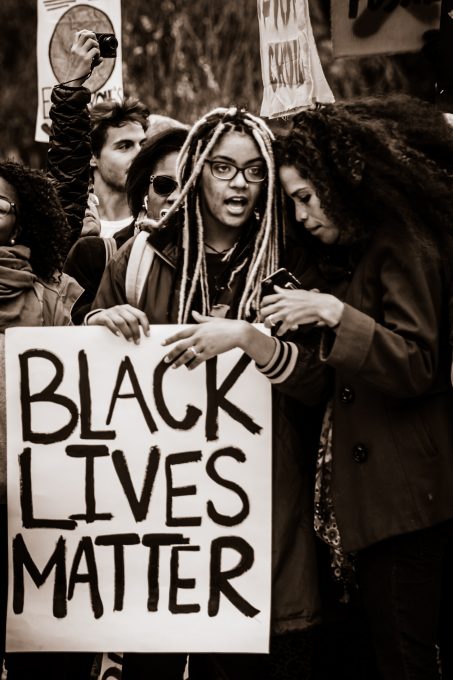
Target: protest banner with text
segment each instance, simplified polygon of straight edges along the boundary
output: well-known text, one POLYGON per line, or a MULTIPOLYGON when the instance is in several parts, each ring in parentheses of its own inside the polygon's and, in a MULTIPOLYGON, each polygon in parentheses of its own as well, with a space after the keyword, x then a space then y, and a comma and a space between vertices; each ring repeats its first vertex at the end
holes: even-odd
POLYGON ((41 142, 48 142, 51 121, 49 117, 51 91, 56 84, 65 82, 71 46, 76 32, 82 29, 92 30, 96 33, 114 34, 118 42, 117 54, 116 58, 105 58, 102 63, 94 69, 92 75, 83 83, 92 93, 92 104, 107 99, 121 100, 123 95, 121 38, 121 0, 37 0, 38 16, 37 39, 38 103, 35 140, 41 142))
POLYGON ((308 0, 257 0, 257 5, 260 37, 261 65, 263 84, 263 97, 261 109, 261 116, 272 118, 299 111, 314 105, 316 102, 325 103, 333 102, 334 98, 324 75, 314 40, 309 14, 308 0))
POLYGON ((228 352, 191 371, 184 367, 175 370, 163 360, 168 351, 160 342, 175 331, 175 326, 157 326, 136 346, 102 328, 69 328, 11 329, 6 331, 9 575, 7 650, 180 652, 267 652, 269 639, 271 560, 271 396, 269 384, 240 350, 228 352))

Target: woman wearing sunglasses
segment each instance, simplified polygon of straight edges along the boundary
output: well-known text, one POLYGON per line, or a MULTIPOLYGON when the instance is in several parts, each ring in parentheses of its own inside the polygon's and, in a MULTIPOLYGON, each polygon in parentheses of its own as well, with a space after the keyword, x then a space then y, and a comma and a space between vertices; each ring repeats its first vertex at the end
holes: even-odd
POLYGON ((177 156, 188 134, 184 127, 172 127, 149 138, 130 166, 126 183, 126 192, 128 201, 134 220, 131 224, 114 234, 113 241, 94 236, 88 236, 78 240, 71 250, 66 261, 64 271, 75 278, 85 290, 73 309, 72 319, 75 324, 80 324, 86 314, 90 309, 110 255, 124 244, 141 228, 152 229, 168 211, 180 195, 175 177, 177 156))
MULTIPOLYGON (((187 323, 194 319, 212 319, 197 326, 197 336, 185 343, 181 358, 191 368, 215 353, 231 349, 247 329, 254 331, 255 346, 264 363, 274 354, 275 342, 246 322, 256 320, 261 293, 261 281, 279 266, 280 215, 275 189, 275 171, 272 148, 273 134, 262 120, 234 107, 212 111, 192 127, 178 160, 178 178, 181 188, 181 195, 147 239, 155 254, 137 308, 127 304, 125 283, 132 243, 124 246, 108 264, 86 323, 102 325, 127 339, 139 342, 141 330, 148 334, 150 324, 187 323)), ((278 677, 284 680, 310 676, 319 610, 313 535, 311 530, 308 463, 301 451, 298 428, 300 416, 283 396, 274 403, 276 411, 274 434, 275 455, 274 462, 272 625, 270 655, 238 654, 192 655, 189 660, 190 679, 259 680, 278 677)), ((139 680, 157 676, 160 680, 183 680, 186 654, 124 654, 123 680, 139 680)))

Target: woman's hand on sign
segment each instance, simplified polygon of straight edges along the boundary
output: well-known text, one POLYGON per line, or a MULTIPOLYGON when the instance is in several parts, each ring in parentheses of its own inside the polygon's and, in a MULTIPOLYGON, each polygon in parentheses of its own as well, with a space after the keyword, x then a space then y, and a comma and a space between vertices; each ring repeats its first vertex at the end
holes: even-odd
POLYGON ((172 369, 184 365, 191 369, 195 368, 204 362, 218 355, 239 347, 254 360, 264 364, 270 359, 275 349, 275 344, 273 340, 256 329, 247 321, 204 316, 193 311, 192 315, 199 325, 186 328, 165 339, 162 344, 166 346, 177 343, 166 356, 164 362, 172 364, 172 369))
POLYGON ((322 326, 336 327, 340 323, 343 312, 344 305, 339 299, 332 295, 313 290, 295 289, 286 289, 275 286, 276 293, 263 298, 260 309, 260 316, 266 327, 270 328, 280 324, 276 335, 281 336, 290 330, 294 330, 300 325, 311 324, 322 326))
POLYGON ((94 32, 86 29, 83 29, 75 34, 74 42, 71 47, 65 80, 63 84, 67 84, 73 87, 81 87, 90 74, 94 65, 98 65, 103 61, 100 56, 99 45, 94 32))
POLYGON ((89 315, 86 321, 86 325, 98 325, 105 326, 116 335, 122 335, 128 341, 132 340, 135 344, 139 344, 140 340, 140 329, 143 329, 144 335, 149 336, 150 327, 148 319, 144 312, 128 304, 125 304, 99 310, 89 315))

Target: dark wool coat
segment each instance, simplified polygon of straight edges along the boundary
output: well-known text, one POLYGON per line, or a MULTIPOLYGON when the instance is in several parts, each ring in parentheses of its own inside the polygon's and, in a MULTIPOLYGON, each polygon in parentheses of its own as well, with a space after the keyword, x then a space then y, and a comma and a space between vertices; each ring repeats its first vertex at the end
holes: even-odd
POLYGON ((284 389, 299 396, 305 403, 319 403, 333 396, 333 455, 332 488, 335 511, 344 549, 352 552, 386 538, 430 526, 453 517, 453 394, 450 381, 451 350, 448 340, 448 317, 449 285, 447 267, 438 253, 432 249, 421 254, 411 244, 383 231, 377 235, 353 271, 331 289, 345 302, 344 314, 336 332, 325 330, 320 351, 308 355, 301 345, 299 362, 284 389))

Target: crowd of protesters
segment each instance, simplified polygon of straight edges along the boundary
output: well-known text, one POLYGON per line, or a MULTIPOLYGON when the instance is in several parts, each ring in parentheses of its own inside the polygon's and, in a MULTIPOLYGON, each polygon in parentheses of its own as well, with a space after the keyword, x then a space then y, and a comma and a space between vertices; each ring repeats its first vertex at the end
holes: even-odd
MULTIPOLYGON (((47 175, 8 161, 0 164, 0 328, 69 324, 100 325, 137 344, 153 324, 187 324, 166 339, 166 362, 196 370, 200 363, 239 347, 272 384, 273 410, 272 604, 270 654, 124 654, 122 677, 126 680, 182 680, 186 669, 190 680, 328 680, 345 676, 352 680, 426 680, 451 677, 448 568, 453 537, 453 394, 451 382, 453 323, 453 299, 450 267, 453 239, 453 132, 441 113, 428 103, 397 95, 319 106, 295 115, 276 137, 263 120, 235 106, 209 112, 190 128, 176 120, 152 116, 140 101, 108 102, 89 108, 90 93, 83 85, 100 53, 95 33, 85 30, 76 33, 65 81, 52 92, 52 126, 47 175), (263 296, 262 282, 283 266, 300 281, 297 290, 274 285, 263 296), (255 327, 260 320, 273 332, 267 336, 255 327)), ((65 680, 90 679, 94 653, 6 654, 8 680, 32 677, 65 680)), ((6 605, 5 416, 3 365, 0 365, 1 544, 2 548, 2 645, 6 605)))

